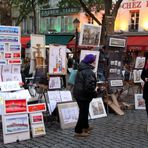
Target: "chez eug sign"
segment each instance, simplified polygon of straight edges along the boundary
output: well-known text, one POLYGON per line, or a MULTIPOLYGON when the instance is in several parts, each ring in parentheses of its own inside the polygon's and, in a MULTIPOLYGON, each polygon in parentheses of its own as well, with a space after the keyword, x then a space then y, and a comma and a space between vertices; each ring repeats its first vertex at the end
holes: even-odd
POLYGON ((139 1, 141 0, 131 0, 133 1, 129 1, 121 4, 121 8, 125 9, 138 8, 142 8, 142 5, 146 7, 148 7, 148 1, 146 1, 144 2, 143 0, 139 1), (145 5, 144 5, 141 3, 145 3, 145 5))

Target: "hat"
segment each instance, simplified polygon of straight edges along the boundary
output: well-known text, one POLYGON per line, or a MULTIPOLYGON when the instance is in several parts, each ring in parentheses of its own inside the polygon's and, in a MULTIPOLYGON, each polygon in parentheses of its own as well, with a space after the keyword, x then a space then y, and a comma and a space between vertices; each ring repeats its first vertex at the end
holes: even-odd
POLYGON ((96 57, 92 54, 89 54, 85 56, 83 60, 84 63, 89 64, 93 63, 95 61, 96 57))

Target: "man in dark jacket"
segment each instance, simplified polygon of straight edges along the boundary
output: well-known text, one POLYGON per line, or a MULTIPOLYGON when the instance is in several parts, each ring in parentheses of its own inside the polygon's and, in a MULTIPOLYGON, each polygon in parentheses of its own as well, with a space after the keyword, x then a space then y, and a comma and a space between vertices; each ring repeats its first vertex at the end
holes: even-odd
POLYGON ((95 61, 95 57, 93 54, 89 54, 85 56, 85 57, 81 62, 79 66, 75 81, 74 87, 73 90, 73 95, 76 100, 79 107, 79 115, 77 123, 75 129, 75 136, 80 137, 84 137, 88 136, 91 129, 91 127, 89 127, 88 118, 89 108, 89 104, 93 98, 95 98, 97 95, 96 90, 95 92, 96 86, 96 77, 94 72, 93 71, 94 67, 93 65, 95 61))

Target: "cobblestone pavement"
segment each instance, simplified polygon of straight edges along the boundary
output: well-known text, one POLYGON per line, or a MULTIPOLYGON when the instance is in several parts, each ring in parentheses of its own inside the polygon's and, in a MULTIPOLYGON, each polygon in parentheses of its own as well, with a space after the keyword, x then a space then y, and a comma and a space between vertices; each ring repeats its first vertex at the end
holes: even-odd
POLYGON ((143 110, 126 110, 124 116, 114 115, 116 114, 110 113, 109 113, 107 117, 91 120, 90 121, 91 124, 95 127, 92 132, 90 136, 86 138, 77 139, 73 137, 74 133, 74 129, 66 129, 64 130, 60 129, 60 124, 57 122, 53 122, 46 123, 46 130, 47 134, 45 136, 36 138, 31 138, 30 140, 22 141, 18 143, 16 143, 8 144, 4 145, 2 139, 2 131, 1 133, 0 144, 0 148, 148 148, 148 133, 146 133, 146 112, 143 110))

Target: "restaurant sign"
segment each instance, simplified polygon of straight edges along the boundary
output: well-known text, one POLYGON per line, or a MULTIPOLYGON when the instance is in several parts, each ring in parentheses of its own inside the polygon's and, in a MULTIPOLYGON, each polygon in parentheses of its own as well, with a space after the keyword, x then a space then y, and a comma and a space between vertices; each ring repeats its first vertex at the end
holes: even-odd
POLYGON ((67 15, 76 13, 80 12, 80 8, 63 8, 61 9, 41 9, 40 11, 40 15, 41 17, 56 16, 61 15, 59 16, 63 15, 67 15))

